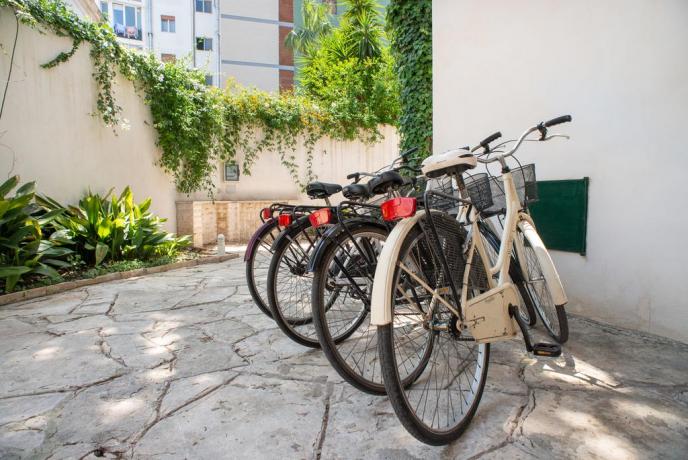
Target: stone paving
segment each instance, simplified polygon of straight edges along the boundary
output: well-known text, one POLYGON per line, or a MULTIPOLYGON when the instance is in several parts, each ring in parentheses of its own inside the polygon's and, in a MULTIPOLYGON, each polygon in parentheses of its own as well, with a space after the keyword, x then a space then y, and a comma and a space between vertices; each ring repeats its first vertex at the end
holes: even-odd
POLYGON ((570 341, 562 357, 554 360, 529 358, 518 341, 494 345, 486 390, 473 424, 459 441, 447 447, 428 447, 404 432, 386 398, 364 395, 341 381, 318 350, 309 350, 290 342, 253 304, 245 284, 243 263, 239 260, 93 286, 29 302, 0 307, 0 458, 324 458, 486 458, 688 458, 688 345, 572 317, 570 341))

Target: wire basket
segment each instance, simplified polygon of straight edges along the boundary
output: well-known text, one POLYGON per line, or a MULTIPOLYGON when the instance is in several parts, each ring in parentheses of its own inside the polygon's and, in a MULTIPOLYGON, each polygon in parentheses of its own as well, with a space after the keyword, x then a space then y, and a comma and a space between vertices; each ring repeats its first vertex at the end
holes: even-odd
MULTIPOLYGON (((427 180, 426 190, 432 190, 436 191, 459 198, 460 196, 459 192, 454 185, 451 176, 445 176, 427 180)), ((460 201, 447 198, 442 196, 432 195, 428 204, 428 208, 443 211, 452 214, 456 214, 460 205, 460 201)))
MULTIPOLYGON (((465 179, 467 191, 474 206, 484 215, 494 215, 506 212, 506 200, 503 180, 501 176, 491 176, 485 173, 475 174, 465 179)), ((525 207, 529 204, 538 200, 538 194, 536 181, 535 168, 535 164, 529 164, 518 168, 512 169, 511 173, 521 206, 525 207)))

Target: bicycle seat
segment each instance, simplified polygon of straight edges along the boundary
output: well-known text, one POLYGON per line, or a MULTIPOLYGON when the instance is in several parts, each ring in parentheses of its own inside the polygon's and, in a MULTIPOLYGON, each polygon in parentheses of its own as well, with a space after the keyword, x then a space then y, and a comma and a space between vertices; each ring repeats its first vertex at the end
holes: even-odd
POLYGON ((368 198, 370 195, 370 190, 366 184, 362 184, 352 184, 342 187, 342 195, 348 199, 355 199, 368 198))
POLYGON ((405 184, 404 177, 395 171, 385 171, 369 181, 367 185, 371 192, 375 195, 385 194, 390 188, 397 188, 405 184))
POLYGON ((306 192, 309 197, 313 199, 320 199, 327 198, 341 191, 342 187, 337 184, 318 182, 313 182, 308 184, 306 188, 306 192))
POLYGON ((433 178, 454 173, 461 174, 467 170, 477 167, 477 158, 472 154, 468 148, 461 148, 452 150, 436 155, 430 156, 423 161, 421 167, 423 174, 430 178, 433 178))

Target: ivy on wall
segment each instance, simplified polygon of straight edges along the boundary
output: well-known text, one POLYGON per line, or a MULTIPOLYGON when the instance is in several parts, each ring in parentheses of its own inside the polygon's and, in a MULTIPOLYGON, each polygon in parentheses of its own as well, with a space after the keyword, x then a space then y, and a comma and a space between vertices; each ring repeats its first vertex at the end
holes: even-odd
POLYGON ((359 139, 371 142, 379 139, 377 125, 395 119, 390 114, 372 110, 370 117, 360 118, 360 106, 347 104, 320 104, 308 97, 290 93, 278 95, 259 91, 233 88, 223 92, 218 88, 204 86, 204 72, 188 68, 182 63, 162 63, 155 56, 127 49, 119 44, 109 25, 82 20, 59 0, 0 0, 0 7, 11 7, 21 24, 41 30, 45 29, 72 40, 72 49, 60 53, 43 67, 50 68, 68 61, 82 44, 90 44, 90 54, 94 67, 93 75, 98 87, 97 112, 106 124, 116 130, 127 125, 114 94, 114 80, 118 73, 132 82, 143 95, 146 103, 150 106, 153 124, 158 134, 157 142, 162 151, 159 165, 174 177, 178 190, 187 193, 202 189, 213 191, 212 177, 219 161, 233 161, 241 150, 244 154, 242 167, 244 174, 250 174, 251 166, 260 153, 268 150, 276 152, 296 183, 302 187, 312 178, 311 166, 315 141, 326 136, 339 140, 359 139), (295 146, 302 141, 307 148, 306 171, 301 173, 295 159, 295 146))
POLYGON ((396 62, 395 69, 400 85, 400 95, 401 115, 398 123, 403 150, 419 146, 423 157, 432 154, 432 8, 432 0, 391 0, 387 8, 387 25, 393 54, 396 62))

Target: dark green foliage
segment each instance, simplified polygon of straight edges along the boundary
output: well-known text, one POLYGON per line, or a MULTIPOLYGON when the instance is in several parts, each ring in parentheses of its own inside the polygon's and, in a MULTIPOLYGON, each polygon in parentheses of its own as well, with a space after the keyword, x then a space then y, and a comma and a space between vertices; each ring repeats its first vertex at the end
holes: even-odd
POLYGON ((432 0, 391 0, 387 10, 387 27, 396 64, 395 69, 401 89, 400 98, 401 115, 398 122, 402 143, 402 150, 418 146, 422 149, 422 157, 431 154, 432 148, 432 0))
POLYGON ((89 192, 79 202, 78 206, 70 206, 64 210, 56 201, 41 196, 37 201, 46 209, 64 211, 54 219, 51 226, 56 230, 50 239, 71 245, 76 253, 86 262, 96 266, 107 260, 112 261, 127 259, 149 259, 154 257, 174 255, 179 249, 189 245, 189 237, 177 237, 162 230, 162 224, 167 220, 152 214, 149 210, 151 203, 150 197, 137 205, 134 201, 131 188, 126 187, 122 193, 118 196, 111 192, 103 196, 89 192))
POLYGON ((61 215, 64 211, 57 209, 47 213, 35 203, 35 186, 33 182, 27 183, 17 189, 13 196, 8 195, 19 183, 19 177, 15 175, 0 185, 0 278, 5 292, 11 292, 19 281, 24 277, 35 275, 39 275, 55 278, 59 276, 55 268, 70 265, 63 259, 73 251, 62 246, 60 241, 53 241, 45 239, 44 228, 61 215))

